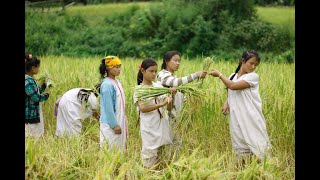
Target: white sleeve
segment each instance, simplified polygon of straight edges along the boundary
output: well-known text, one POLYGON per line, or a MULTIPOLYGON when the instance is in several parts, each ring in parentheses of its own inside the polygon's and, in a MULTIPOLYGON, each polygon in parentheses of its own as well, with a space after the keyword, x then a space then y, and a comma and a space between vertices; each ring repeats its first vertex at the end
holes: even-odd
POLYGON ((88 99, 89 105, 90 103, 91 108, 97 110, 98 106, 98 101, 96 96, 92 93, 91 94, 88 99))
POLYGON ((136 95, 136 91, 134 91, 133 98, 133 102, 135 105, 137 101, 138 103, 138 99, 136 95))
POLYGON ((243 81, 244 80, 249 83, 251 87, 258 85, 259 79, 259 78, 258 74, 254 73, 248 73, 248 75, 247 73, 245 77, 244 75, 243 81))

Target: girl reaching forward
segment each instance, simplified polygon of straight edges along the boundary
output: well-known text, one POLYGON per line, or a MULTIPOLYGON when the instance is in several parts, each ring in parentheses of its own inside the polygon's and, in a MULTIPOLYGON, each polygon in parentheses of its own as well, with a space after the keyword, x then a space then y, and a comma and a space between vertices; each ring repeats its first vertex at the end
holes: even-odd
POLYGON ((260 160, 268 157, 270 147, 271 147, 266 127, 266 122, 262 110, 262 104, 259 92, 259 76, 254 71, 260 62, 260 58, 257 52, 253 50, 249 51, 245 51, 242 56, 235 72, 231 74, 229 79, 217 70, 213 70, 208 74, 218 78, 228 87, 228 98, 224 105, 222 110, 224 114, 230 113, 230 128, 232 147, 238 156, 247 155, 252 153, 259 157, 260 160))

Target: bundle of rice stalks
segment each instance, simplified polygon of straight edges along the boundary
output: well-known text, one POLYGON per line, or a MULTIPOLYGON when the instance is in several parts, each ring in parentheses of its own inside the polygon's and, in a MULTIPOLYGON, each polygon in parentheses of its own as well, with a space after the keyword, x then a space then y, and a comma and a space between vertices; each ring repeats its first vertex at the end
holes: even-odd
MULTIPOLYGON (((137 95, 138 100, 146 99, 148 98, 152 98, 163 95, 168 94, 168 95, 171 94, 171 90, 169 88, 163 87, 135 87, 136 97, 137 95)), ((183 85, 176 87, 176 89, 177 91, 182 93, 186 96, 192 96, 199 97, 203 97, 204 93, 203 90, 202 90, 198 88, 194 85, 190 84, 185 84, 187 85, 183 85)))
POLYGON ((47 87, 50 87, 48 88, 55 86, 55 84, 52 79, 52 76, 47 72, 49 71, 45 70, 45 74, 41 76, 38 80, 38 81, 42 83, 46 81, 47 79, 46 85, 47 83, 47 87))
MULTIPOLYGON (((210 68, 214 61, 215 57, 216 56, 211 56, 213 57, 206 57, 203 62, 203 70, 205 71, 209 71, 210 68)), ((205 78, 201 79, 201 84, 200 82, 199 86, 201 89, 204 79, 205 78)))

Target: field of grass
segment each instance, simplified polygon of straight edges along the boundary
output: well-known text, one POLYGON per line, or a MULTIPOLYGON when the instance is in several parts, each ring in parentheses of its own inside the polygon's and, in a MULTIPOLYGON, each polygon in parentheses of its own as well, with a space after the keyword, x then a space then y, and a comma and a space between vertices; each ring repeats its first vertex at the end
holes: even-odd
POLYGON ((290 32, 294 34, 295 32, 295 7, 292 7, 278 6, 276 7, 256 7, 258 17, 265 21, 270 22, 270 23, 286 27, 288 28, 290 32))
MULTIPOLYGON (((75 15, 80 14, 85 17, 88 23, 93 25, 103 20, 105 16, 115 13, 120 13, 124 11, 131 6, 138 6, 142 8, 146 7, 152 3, 154 4, 159 2, 135 2, 133 3, 112 3, 108 4, 88 5, 85 6, 81 5, 77 5, 66 8, 66 13, 71 15, 75 15)), ((278 25, 282 25, 287 26, 294 31, 295 27, 295 7, 276 6, 278 7, 268 7, 256 6, 257 14, 262 20, 278 25)))
MULTIPOLYGON (((53 113, 53 104, 63 93, 72 88, 81 87, 92 87, 99 82, 99 75, 98 68, 102 57, 79 58, 46 56, 40 57, 41 61, 40 73, 35 77, 40 77, 47 69, 56 84, 51 90, 51 94, 48 100, 43 103, 43 109, 45 121, 45 135, 39 139, 25 138, 25 171, 26 179, 141 179, 284 179, 295 179, 295 83, 294 64, 265 63, 261 62, 256 71, 260 77, 260 93, 263 104, 263 110, 267 123, 267 128, 273 148, 271 152, 271 158, 260 164, 253 160, 244 167, 237 167, 235 158, 232 152, 229 131, 228 118, 221 113, 221 109, 226 97, 225 87, 221 81, 210 76, 206 77, 203 85, 206 95, 199 104, 192 104, 194 111, 185 114, 179 122, 180 126, 176 130, 181 136, 183 141, 181 151, 177 160, 160 170, 148 170, 143 168, 140 160, 141 140, 139 133, 139 128, 136 127, 137 113, 132 101, 133 89, 136 84, 137 65, 141 63, 141 59, 122 58, 122 72, 118 79, 122 82, 126 97, 126 114, 128 118, 129 134, 128 151, 125 155, 117 152, 110 152, 99 148, 99 122, 90 118, 84 120, 82 132, 80 136, 69 139, 58 139, 54 137, 56 122, 53 113)), ((202 69, 202 59, 194 59, 190 61, 182 59, 181 67, 176 75, 180 77, 202 69)), ((227 75, 232 73, 237 66, 236 60, 227 62, 217 61, 212 66, 227 75)), ((158 64, 158 70, 160 70, 161 62, 159 59, 158 64)))

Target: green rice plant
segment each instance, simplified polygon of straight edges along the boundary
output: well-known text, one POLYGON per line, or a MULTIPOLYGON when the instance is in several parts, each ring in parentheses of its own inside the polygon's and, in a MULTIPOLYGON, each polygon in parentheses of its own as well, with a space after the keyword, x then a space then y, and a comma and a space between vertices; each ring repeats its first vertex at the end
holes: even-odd
MULTIPOLYGON (((72 88, 80 87, 89 88, 101 81, 98 68, 101 62, 101 56, 76 58, 60 56, 41 56, 41 69, 48 69, 55 81, 55 88, 51 89, 49 100, 42 103, 45 129, 45 134, 40 138, 25 138, 25 179, 133 179, 248 179, 295 179, 295 64, 275 63, 267 63, 262 60, 256 71, 259 76, 259 88, 263 111, 266 119, 267 129, 272 146, 271 157, 264 162, 258 163, 254 159, 242 167, 237 167, 237 162, 231 144, 229 125, 230 116, 224 116, 221 111, 223 104, 227 98, 227 92, 224 84, 218 79, 207 76, 201 89, 197 87, 197 82, 188 83, 202 92, 203 96, 187 96, 180 116, 176 121, 174 132, 178 135, 182 142, 179 154, 174 160, 166 157, 160 157, 164 163, 162 169, 147 169, 142 166, 140 154, 142 146, 140 129, 136 127, 137 108, 133 101, 133 95, 136 84, 137 64, 141 63, 141 59, 123 58, 120 76, 116 77, 121 83, 125 93, 126 111, 128 126, 127 152, 121 156, 118 152, 107 151, 99 147, 100 127, 100 122, 91 118, 83 120, 82 132, 79 136, 69 139, 55 138, 56 120, 53 114, 54 103, 63 93, 72 88)), ((175 73, 178 77, 195 72, 202 68, 202 63, 197 63, 193 60, 183 60, 180 69, 175 73)), ((233 73, 238 64, 237 60, 233 61, 215 61, 214 67, 227 75, 233 73)))
POLYGON ((45 70, 45 74, 40 76, 37 80, 41 83, 41 84, 47 80, 47 81, 46 83, 49 88, 54 87, 55 85, 54 80, 53 82, 52 77, 46 69, 45 70))
MULTIPOLYGON (((216 56, 212 56, 210 57, 206 57, 203 62, 203 68, 202 68, 203 70, 208 72, 210 68, 214 61, 215 57, 216 56)), ((201 83, 200 82, 199 86, 201 89, 203 84, 204 79, 203 77, 200 81, 201 83)), ((198 80, 199 82, 199 79, 198 80)))
MULTIPOLYGON (((171 94, 171 90, 169 88, 163 87, 135 87, 136 97, 137 95, 138 100, 146 99, 150 98, 154 98, 158 96, 164 95, 168 94, 167 95, 171 94)), ((190 97, 191 96, 201 97, 203 95, 203 91, 195 86, 194 85, 186 84, 187 85, 182 85, 174 88, 177 90, 177 91, 182 93, 185 95, 190 97)))

